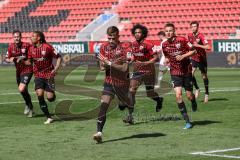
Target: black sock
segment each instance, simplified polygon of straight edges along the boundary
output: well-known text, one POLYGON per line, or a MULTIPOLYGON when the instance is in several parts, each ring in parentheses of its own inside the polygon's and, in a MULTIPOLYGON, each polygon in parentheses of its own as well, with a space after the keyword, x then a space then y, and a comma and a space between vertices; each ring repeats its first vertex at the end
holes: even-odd
POLYGON ((47 104, 45 100, 44 101, 44 96, 38 96, 39 104, 42 111, 47 118, 51 118, 50 113, 49 113, 47 104))
POLYGON ((206 79, 204 79, 205 93, 205 94, 209 95, 209 87, 208 89, 209 81, 207 77, 206 79))
POLYGON ((104 125, 106 121, 106 114, 109 104, 105 103, 102 103, 100 107, 100 110, 98 115, 97 128, 97 132, 102 132, 104 125))
POLYGON ((128 107, 129 116, 133 116, 132 115, 134 111, 134 108, 130 107, 128 107))
POLYGON ((196 80, 195 76, 192 76, 192 82, 195 88, 198 89, 199 89, 199 87, 196 80))
POLYGON ((28 91, 28 90, 25 89, 22 93, 21 91, 21 94, 25 102, 25 104, 30 108, 28 109, 33 109, 33 106, 31 101, 31 97, 28 91))
POLYGON ((195 111, 193 112, 197 111, 197 105, 196 100, 194 95, 193 94, 193 99, 191 101, 192 107, 192 111, 195 111))
POLYGON ((187 112, 187 110, 184 102, 180 103, 178 103, 178 107, 183 117, 183 118, 186 122, 190 122, 187 112))
POLYGON ((130 92, 129 93, 128 95, 129 99, 130 102, 129 103, 130 106, 134 106, 135 104, 135 94, 130 92))
POLYGON ((156 97, 152 98, 152 99, 158 103, 156 104, 161 104, 162 103, 162 99, 164 98, 161 97, 156 97))

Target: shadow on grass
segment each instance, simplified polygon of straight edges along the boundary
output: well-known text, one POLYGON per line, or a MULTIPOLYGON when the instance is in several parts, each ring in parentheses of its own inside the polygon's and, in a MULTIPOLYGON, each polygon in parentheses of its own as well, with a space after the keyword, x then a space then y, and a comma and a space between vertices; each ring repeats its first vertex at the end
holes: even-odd
POLYGON ((220 121, 214 121, 208 120, 204 120, 202 121, 196 121, 192 122, 193 126, 198 125, 207 125, 217 123, 223 123, 220 121))
MULTIPOLYGON (((229 99, 225 98, 209 98, 208 102, 209 101, 229 101, 229 99)), ((205 102, 203 100, 200 102, 205 102)))
POLYGON ((138 134, 126 137, 119 138, 105 141, 101 142, 104 143, 113 142, 118 141, 130 139, 141 138, 153 138, 157 137, 166 136, 166 134, 160 133, 141 133, 143 134, 138 134))
MULTIPOLYGON (((138 117, 134 119, 137 119, 133 126, 135 125, 137 125, 151 123, 165 122, 172 121, 177 121, 182 120, 182 118, 178 116, 174 115, 175 116, 169 115, 160 116, 162 115, 154 117, 147 118, 149 117, 138 118, 138 117)), ((132 126, 133 125, 126 125, 128 126, 132 126)))

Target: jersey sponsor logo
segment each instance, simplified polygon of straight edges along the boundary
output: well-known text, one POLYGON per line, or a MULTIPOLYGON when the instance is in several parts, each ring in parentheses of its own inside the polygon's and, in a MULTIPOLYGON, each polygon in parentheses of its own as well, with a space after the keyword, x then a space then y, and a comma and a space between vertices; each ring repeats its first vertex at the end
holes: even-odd
POLYGON ((136 56, 144 56, 144 53, 139 52, 137 53, 133 53, 135 57, 136 56))
POLYGON ((182 52, 183 51, 178 51, 176 52, 172 52, 171 55, 176 56, 181 54, 182 52))
POLYGON ((140 50, 144 49, 144 46, 140 46, 139 48, 140 50))

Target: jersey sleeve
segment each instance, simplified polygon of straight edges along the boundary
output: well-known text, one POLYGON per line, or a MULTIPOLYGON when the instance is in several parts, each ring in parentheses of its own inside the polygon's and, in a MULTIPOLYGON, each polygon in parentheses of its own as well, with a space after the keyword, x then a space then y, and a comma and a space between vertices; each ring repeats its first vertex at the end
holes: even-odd
POLYGON ((105 53, 104 49, 105 47, 104 46, 106 45, 102 44, 104 45, 101 45, 99 52, 99 54, 105 57, 105 53))
POLYGON ((199 37, 203 44, 203 45, 207 45, 208 43, 207 38, 206 40, 203 34, 201 34, 200 37, 199 37))
POLYGON ((147 45, 147 49, 149 53, 150 56, 151 54, 151 56, 156 54, 157 53, 153 51, 154 45, 150 43, 148 44, 147 45))
POLYGON ((12 56, 12 54, 11 47, 9 46, 5 57, 7 58, 11 58, 12 56))
POLYGON ((58 58, 62 56, 56 51, 56 50, 53 46, 49 45, 49 50, 51 54, 54 58, 58 58))

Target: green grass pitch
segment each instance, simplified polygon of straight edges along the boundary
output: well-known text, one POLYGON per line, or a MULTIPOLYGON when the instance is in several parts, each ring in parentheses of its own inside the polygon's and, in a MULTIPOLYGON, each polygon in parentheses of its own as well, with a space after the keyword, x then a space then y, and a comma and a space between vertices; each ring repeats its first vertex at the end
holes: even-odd
MULTIPOLYGON (((44 125, 45 118, 40 111, 33 87, 33 79, 28 87, 34 102, 35 117, 29 119, 23 115, 24 104, 22 98, 18 92, 15 80, 15 71, 14 67, 0 67, 0 155, 0 160, 74 160, 78 159, 83 160, 118 160, 122 159, 127 160, 211 160, 224 160, 224 157, 212 157, 200 155, 191 155, 192 152, 202 152, 214 150, 220 150, 240 147, 240 102, 239 98, 240 92, 240 70, 236 68, 228 69, 209 69, 210 92, 209 103, 205 104, 203 102, 204 93, 203 84, 198 70, 197 75, 197 80, 201 89, 200 97, 197 99, 199 110, 194 113, 190 112, 190 103, 184 98, 192 120, 195 125, 191 130, 183 130, 184 121, 177 118, 181 117, 176 105, 175 98, 172 91, 164 95, 164 105, 161 113, 155 113, 155 103, 151 100, 142 96, 138 96, 135 113, 136 125, 129 126, 122 123, 122 118, 126 113, 121 111, 117 108, 108 114, 106 124, 104 130, 104 143, 100 144, 96 144, 92 139, 92 135, 96 132, 96 119, 81 121, 77 120, 65 121, 58 121, 49 125, 44 125)), ((70 95, 57 92, 57 101, 48 105, 50 110, 54 114, 55 106, 63 99, 70 99, 75 100, 71 108, 71 112, 78 113, 90 110, 98 106, 100 102, 99 96, 90 98, 85 95, 70 95)), ((103 74, 98 75, 96 82, 82 82, 84 70, 80 69, 73 72, 66 78, 65 83, 70 84, 77 87, 82 86, 98 90, 102 90, 102 84, 103 74)), ((240 157, 239 151, 233 151, 232 155, 240 157)), ((164 81, 169 82, 169 75, 165 74, 164 81)), ((231 152, 218 153, 220 154, 231 155, 231 152)))

